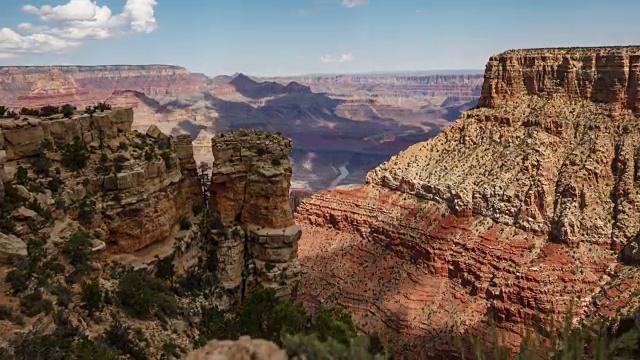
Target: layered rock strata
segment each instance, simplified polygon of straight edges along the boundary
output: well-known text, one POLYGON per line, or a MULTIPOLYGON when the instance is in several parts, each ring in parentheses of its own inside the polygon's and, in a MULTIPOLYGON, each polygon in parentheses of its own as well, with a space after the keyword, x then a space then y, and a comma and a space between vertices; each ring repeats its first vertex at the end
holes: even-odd
POLYGON ((40 153, 45 143, 62 146, 73 142, 74 137, 78 137, 86 144, 99 142, 101 137, 104 141, 111 141, 126 132, 130 132, 133 119, 133 113, 131 109, 120 109, 112 111, 107 111, 90 116, 86 115, 77 116, 71 119, 65 118, 59 115, 44 119, 27 117, 23 117, 19 119, 0 119, 0 127, 2 131, 5 149, 8 161, 16 160, 21 158, 34 156, 40 153))
POLYGON ((129 90, 142 92, 149 96, 178 95, 193 93, 203 90, 206 86, 206 80, 190 73, 182 67, 165 65, 113 65, 109 66, 85 66, 19 67, 0 67, 0 102, 11 103, 19 96, 27 94, 33 85, 44 77, 51 71, 59 71, 75 81, 78 86, 87 90, 100 101, 104 101, 115 91, 122 91, 129 90))
MULTIPOLYGON (((441 356, 443 349, 455 348, 455 335, 486 327, 487 314, 492 312, 511 345, 516 346, 524 323, 538 317, 564 313, 573 301, 577 320, 632 313, 639 305, 640 271, 628 265, 637 260, 640 209, 637 205, 639 182, 637 167, 640 162, 640 128, 638 116, 614 102, 603 104, 583 100, 569 93, 522 95, 517 86, 494 92, 495 102, 483 97, 482 107, 469 111, 434 139, 410 147, 369 173, 364 188, 331 191, 305 199, 297 211, 296 220, 302 224, 303 236, 300 242, 300 259, 304 277, 299 296, 309 306, 341 304, 349 309, 364 329, 381 332, 404 355, 422 358, 441 356)), ((516 56, 507 63, 519 63, 515 59, 542 59, 539 50, 507 52, 516 56)), ((597 50, 562 50, 599 59, 610 57, 610 52, 597 50)), ((487 68, 485 89, 494 86, 493 57, 487 68)), ((521 62, 524 74, 536 73, 538 61, 521 62)), ((623 55, 636 50, 632 48, 619 51, 623 55)), ((607 76, 596 83, 606 82, 607 76)))
POLYGON ((300 227, 294 223, 289 200, 289 193, 292 170, 288 156, 292 149, 292 142, 281 135, 251 130, 240 130, 232 132, 224 132, 212 139, 212 147, 215 160, 211 177, 210 196, 210 207, 214 216, 218 218, 221 226, 227 229, 219 232, 218 243, 219 277, 224 287, 244 293, 257 285, 274 288, 283 297, 295 296, 299 280, 299 266, 297 258, 297 246, 301 233, 300 227))
POLYGON ((509 100, 518 95, 540 95, 561 94, 564 98, 588 100, 593 102, 611 104, 617 109, 629 109, 635 112, 640 111, 640 47, 624 47, 534 49, 530 50, 510 50, 491 57, 487 65, 480 103, 481 106, 492 106, 509 100))
POLYGON ((48 105, 59 106, 67 104, 72 104, 78 107, 81 107, 93 105, 97 102, 96 98, 91 95, 89 90, 80 88, 71 76, 65 76, 60 70, 52 69, 49 73, 44 75, 32 84, 30 93, 18 97, 17 101, 13 105, 14 108, 20 109, 24 107, 37 109, 48 105))
MULTIPOLYGON (((12 180, 18 167, 40 162, 43 155, 49 160, 51 169, 58 168, 60 178, 64 183, 59 201, 67 207, 74 208, 83 203, 95 205, 96 215, 84 227, 96 229, 101 241, 106 243, 108 251, 114 253, 132 253, 158 243, 173 239, 172 235, 182 218, 191 216, 193 204, 203 203, 201 187, 197 175, 190 138, 180 137, 175 140, 165 135, 153 137, 132 131, 133 113, 131 109, 117 109, 94 114, 74 116, 69 119, 58 116, 42 119, 27 117, 19 119, 0 119, 1 143, 5 149, 0 152, 6 160, 5 180, 12 180), (61 165, 64 149, 77 140, 88 149, 87 165, 81 170, 76 172, 69 171, 61 165)), ((25 189, 26 198, 34 197, 25 189)), ((51 205, 44 201, 43 206, 51 205)))

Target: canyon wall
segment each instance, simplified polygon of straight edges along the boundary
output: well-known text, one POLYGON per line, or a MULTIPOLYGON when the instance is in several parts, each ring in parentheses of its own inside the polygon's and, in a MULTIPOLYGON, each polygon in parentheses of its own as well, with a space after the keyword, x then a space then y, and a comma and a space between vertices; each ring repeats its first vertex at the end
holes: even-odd
POLYGON ((206 81, 200 77, 194 76, 182 67, 165 65, 111 65, 109 66, 56 66, 34 67, 0 67, 0 102, 7 103, 13 103, 18 96, 26 96, 31 90, 33 85, 47 77, 51 71, 58 71, 64 75, 70 77, 79 87, 88 91, 99 101, 103 101, 115 91, 122 91, 129 90, 142 92, 149 96, 156 96, 169 95, 174 96, 201 91, 206 87, 206 81))
POLYGON ((341 89, 348 89, 352 92, 360 90, 376 91, 391 91, 398 95, 430 97, 477 97, 480 93, 483 79, 482 73, 465 75, 461 74, 407 75, 341 75, 331 76, 323 75, 273 78, 277 81, 283 82, 296 81, 310 86, 313 92, 325 92, 342 93, 341 89))
MULTIPOLYGON (((608 93, 604 84, 583 100, 574 90, 549 93, 552 85, 540 79, 550 71, 538 69, 538 60, 527 61, 514 59, 546 59, 541 50, 507 51, 518 56, 504 61, 520 69, 517 77, 497 70, 496 57, 492 57, 487 68, 481 107, 464 113, 460 119, 429 141, 413 145, 369 173, 365 187, 325 192, 304 200, 297 210, 296 218, 304 232, 298 250, 304 278, 299 297, 310 307, 339 304, 350 310, 364 330, 381 332, 400 354, 415 358, 441 358, 444 351, 457 349, 454 336, 485 328, 488 314, 493 314, 508 343, 516 347, 525 322, 564 313, 574 300, 575 318, 596 320, 601 316, 632 314, 639 307, 640 269, 630 265, 637 262, 640 208, 637 204, 639 181, 637 166, 640 162, 640 127, 637 116, 614 100, 602 104, 601 99, 621 99, 608 93), (526 92, 523 74, 535 74, 537 91, 526 92)), ((593 59, 623 58, 636 48, 562 50, 566 54, 582 54, 593 59)), ((602 67, 594 75, 593 84, 616 83, 602 67)), ((555 59, 553 50, 548 58, 555 59)))
POLYGON ((629 109, 635 112, 640 111, 640 47, 603 47, 599 48, 568 48, 521 50, 511 50, 491 57, 486 67, 485 80, 482 89, 481 106, 494 106, 520 95, 543 95, 560 94, 566 98, 588 100, 593 102, 611 104, 617 109, 629 109))
POLYGON ((219 222, 217 238, 218 244, 219 277, 224 287, 244 296, 246 292, 258 285, 274 288, 281 297, 295 297, 299 281, 300 271, 297 256, 298 241, 301 235, 300 227, 294 221, 289 200, 290 181, 292 174, 291 164, 288 156, 292 149, 292 141, 278 134, 252 130, 239 130, 230 132, 223 132, 212 139, 213 156, 216 160, 213 165, 210 190, 210 207, 212 214, 219 222))

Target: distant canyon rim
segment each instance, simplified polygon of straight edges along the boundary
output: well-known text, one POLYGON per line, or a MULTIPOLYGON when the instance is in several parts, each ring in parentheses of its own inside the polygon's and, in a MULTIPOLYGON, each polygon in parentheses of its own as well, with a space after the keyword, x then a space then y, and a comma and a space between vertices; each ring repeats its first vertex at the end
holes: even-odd
POLYGON ((130 107, 134 109, 134 129, 145 131, 150 125, 156 125, 165 133, 176 135, 188 132, 194 140, 194 150, 197 162, 212 162, 210 137, 221 131, 248 128, 279 132, 293 140, 294 148, 291 156, 293 164, 292 188, 303 193, 311 193, 339 186, 364 183, 366 174, 393 155, 411 145, 431 138, 439 133, 464 111, 475 106, 480 95, 483 76, 481 71, 457 73, 344 75, 321 75, 265 78, 251 77, 240 74, 210 78, 202 74, 194 74, 181 67, 160 65, 82 66, 0 67, 0 104, 16 109, 41 107, 47 105, 73 104, 79 108, 104 100, 117 107, 130 107))

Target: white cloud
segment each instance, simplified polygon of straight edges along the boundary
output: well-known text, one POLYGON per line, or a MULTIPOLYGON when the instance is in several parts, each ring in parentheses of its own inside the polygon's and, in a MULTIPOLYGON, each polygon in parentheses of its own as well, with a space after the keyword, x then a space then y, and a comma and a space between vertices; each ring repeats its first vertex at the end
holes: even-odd
POLYGON ((15 57, 22 54, 32 53, 57 53, 78 45, 77 42, 69 41, 45 34, 35 34, 27 36, 23 36, 8 28, 2 28, 0 31, 0 57, 5 58, 15 57))
POLYGON ((20 31, 31 35, 21 35, 12 30, 0 32, 0 52, 6 54, 10 53, 17 54, 56 52, 70 47, 77 46, 79 41, 87 39, 103 39, 133 33, 150 33, 157 29, 157 22, 155 16, 155 8, 158 0, 127 0, 121 13, 114 15, 111 9, 107 6, 100 6, 97 0, 69 0, 67 4, 57 6, 45 5, 38 7, 31 5, 26 5, 22 7, 23 12, 37 16, 43 24, 22 23, 16 28, 20 31))
POLYGON ((349 54, 343 54, 339 57, 334 57, 330 55, 324 55, 320 57, 321 62, 326 63, 345 63, 350 62, 354 59, 353 58, 352 54, 348 53, 349 54))
POLYGON ((342 5, 346 7, 351 8, 368 4, 369 0, 342 0, 342 5))

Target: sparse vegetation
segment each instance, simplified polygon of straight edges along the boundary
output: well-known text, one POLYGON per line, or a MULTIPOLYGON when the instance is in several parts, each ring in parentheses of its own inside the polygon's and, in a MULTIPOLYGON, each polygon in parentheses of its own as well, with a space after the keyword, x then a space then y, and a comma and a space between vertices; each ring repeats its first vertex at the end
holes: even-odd
POLYGON ((83 283, 82 287, 81 298, 84 307, 88 312, 91 317, 97 312, 101 311, 104 304, 103 294, 99 283, 97 279, 93 279, 92 281, 83 283))
POLYGON ((66 243, 63 249, 63 253, 67 256, 71 265, 77 268, 86 268, 92 258, 91 243, 88 233, 82 232, 81 231, 73 234, 66 243))
POLYGON ((35 290, 35 291, 22 297, 20 300, 20 311, 25 315, 29 317, 33 317, 43 312, 48 315, 53 311, 53 305, 51 301, 44 298, 42 292, 39 290, 35 290))
POLYGON ((162 319, 168 317, 175 316, 178 311, 174 294, 171 292, 169 284, 158 278, 148 276, 133 271, 129 271, 120 279, 118 287, 118 296, 119 302, 123 309, 131 316, 141 319, 148 319, 154 317, 162 319))
POLYGON ((85 168, 89 159, 89 153, 87 148, 85 144, 81 141, 79 137, 75 137, 71 144, 66 144, 62 149, 62 159, 61 161, 62 165, 72 171, 78 171, 85 168))
POLYGON ((184 230, 188 230, 191 229, 192 225, 188 218, 184 217, 183 216, 180 220, 180 229, 184 231, 184 230))

